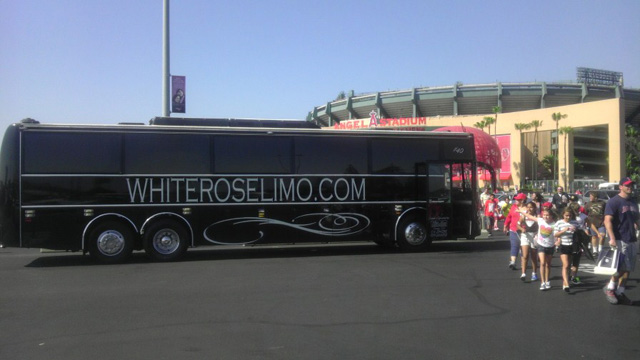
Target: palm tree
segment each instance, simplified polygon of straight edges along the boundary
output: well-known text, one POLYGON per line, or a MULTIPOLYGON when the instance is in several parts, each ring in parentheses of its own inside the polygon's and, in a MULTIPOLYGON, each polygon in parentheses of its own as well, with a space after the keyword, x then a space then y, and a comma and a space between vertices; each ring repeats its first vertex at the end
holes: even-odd
MULTIPOLYGON (((488 132, 489 136, 490 134, 491 125, 495 123, 495 119, 494 118, 489 116, 485 116, 483 119, 488 129, 488 132)), ((495 133, 494 134, 495 136, 495 133)))
POLYGON ((559 133, 563 135, 564 145, 565 146, 564 167, 563 177, 565 181, 565 185, 569 184, 568 183, 567 175, 568 171, 567 164, 568 144, 567 138, 569 134, 573 133, 573 128, 569 126, 565 127, 563 127, 558 130, 561 132, 559 133))
POLYGON ((480 130, 484 131, 484 129, 487 125, 485 121, 478 121, 480 122, 476 122, 473 126, 480 129, 480 130))
POLYGON ((529 123, 530 126, 534 128, 534 142, 533 149, 535 165, 535 170, 533 176, 534 181, 537 180, 538 164, 539 147, 538 146, 538 127, 541 127, 543 122, 542 120, 534 120, 529 123))
POLYGON ((492 106, 492 111, 495 115, 495 119, 493 120, 494 128, 494 136, 497 136, 497 125, 498 113, 501 112, 501 107, 499 106, 494 106, 493 108, 492 106))
MULTIPOLYGON (((552 119, 556 124, 556 142, 555 159, 558 160, 558 150, 559 130, 559 121, 562 119, 567 117, 569 115, 558 112, 556 113, 552 113, 552 119)), ((558 165, 556 160, 556 164, 554 166, 554 175, 559 173, 558 172, 558 165)), ((558 177, 558 184, 559 182, 559 175, 558 177)))
POLYGON ((522 123, 518 123, 514 124, 516 131, 517 129, 520 133, 521 136, 522 134, 522 130, 525 130, 530 128, 530 124, 522 123))
POLYGON ((637 139, 640 139, 640 133, 637 128, 636 128, 631 125, 627 125, 625 129, 626 141, 626 157, 625 161, 626 165, 626 174, 632 178, 635 182, 640 182, 640 141, 637 139))
POLYGON ((555 173, 553 173, 554 169, 554 166, 556 162, 556 158, 552 155, 546 155, 541 161, 541 163, 546 172, 551 175, 552 178, 555 178, 555 173))

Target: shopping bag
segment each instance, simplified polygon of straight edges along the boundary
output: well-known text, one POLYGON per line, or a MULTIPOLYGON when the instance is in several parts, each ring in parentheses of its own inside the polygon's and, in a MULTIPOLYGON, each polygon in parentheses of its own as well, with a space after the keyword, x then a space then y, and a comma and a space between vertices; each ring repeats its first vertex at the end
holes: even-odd
POLYGON ((594 271, 595 274, 606 275, 612 275, 616 273, 618 266, 620 254, 617 248, 610 248, 602 251, 598 259, 597 265, 595 266, 594 271))

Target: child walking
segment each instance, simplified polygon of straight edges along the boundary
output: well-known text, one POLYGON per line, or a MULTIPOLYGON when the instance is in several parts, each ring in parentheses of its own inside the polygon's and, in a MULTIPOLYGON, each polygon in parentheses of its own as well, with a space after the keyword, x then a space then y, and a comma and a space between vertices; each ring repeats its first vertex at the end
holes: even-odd
POLYGON ((555 219, 552 214, 553 214, 548 208, 544 208, 541 217, 536 217, 531 215, 524 211, 523 214, 527 219, 537 221, 538 227, 538 235, 536 239, 538 247, 538 252, 540 263, 540 277, 541 283, 540 290, 545 291, 551 288, 549 279, 551 263, 555 249, 554 227, 555 223, 555 219))
POLYGON ((573 237, 574 233, 578 227, 573 211, 568 207, 562 211, 562 219, 556 222, 554 229, 554 235, 557 240, 555 244, 560 248, 560 255, 562 263, 563 290, 568 293, 570 292, 569 282, 571 258, 573 251, 573 237))
MULTIPOLYGON (((520 235, 521 249, 521 258, 522 274, 520 279, 525 282, 527 264, 530 257, 532 266, 531 282, 538 280, 536 273, 536 270, 538 266, 538 254, 535 239, 538 233, 538 225, 537 220, 527 219, 523 214, 517 228, 521 231, 520 235)), ((535 202, 529 202, 526 206, 526 213, 535 217, 537 213, 537 208, 535 202)))
POLYGON ((494 193, 488 194, 488 198, 485 203, 484 214, 486 219, 488 223, 486 228, 489 236, 492 236, 492 230, 494 226, 495 214, 496 208, 498 207, 494 197, 494 193))

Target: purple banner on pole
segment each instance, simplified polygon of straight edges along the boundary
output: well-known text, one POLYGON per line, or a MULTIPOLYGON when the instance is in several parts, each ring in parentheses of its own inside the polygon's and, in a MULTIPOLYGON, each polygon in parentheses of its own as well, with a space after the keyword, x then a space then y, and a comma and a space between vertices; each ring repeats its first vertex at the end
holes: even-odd
POLYGON ((172 82, 172 113, 186 113, 186 76, 171 76, 172 82))

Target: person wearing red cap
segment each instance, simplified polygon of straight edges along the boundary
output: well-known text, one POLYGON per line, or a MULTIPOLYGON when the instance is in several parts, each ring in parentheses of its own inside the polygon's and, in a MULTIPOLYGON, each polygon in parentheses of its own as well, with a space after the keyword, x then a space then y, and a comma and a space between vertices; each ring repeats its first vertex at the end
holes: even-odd
POLYGON ((603 289, 607 299, 612 304, 617 304, 619 303, 629 305, 633 303, 624 294, 626 283, 630 273, 634 270, 637 259, 638 247, 638 241, 636 232, 640 227, 640 215, 638 204, 632 197, 632 188, 635 182, 628 177, 626 177, 620 180, 619 185, 620 193, 608 201, 605 208, 604 224, 610 239, 609 243, 611 247, 617 247, 621 254, 617 271, 611 278, 609 282, 603 289))
POLYGON ((513 270, 516 270, 515 262, 520 249, 520 238, 518 226, 521 216, 520 214, 521 210, 526 210, 523 206, 524 202, 528 197, 523 193, 518 193, 513 199, 517 202, 512 205, 504 223, 504 233, 509 235, 511 246, 509 268, 513 270))

